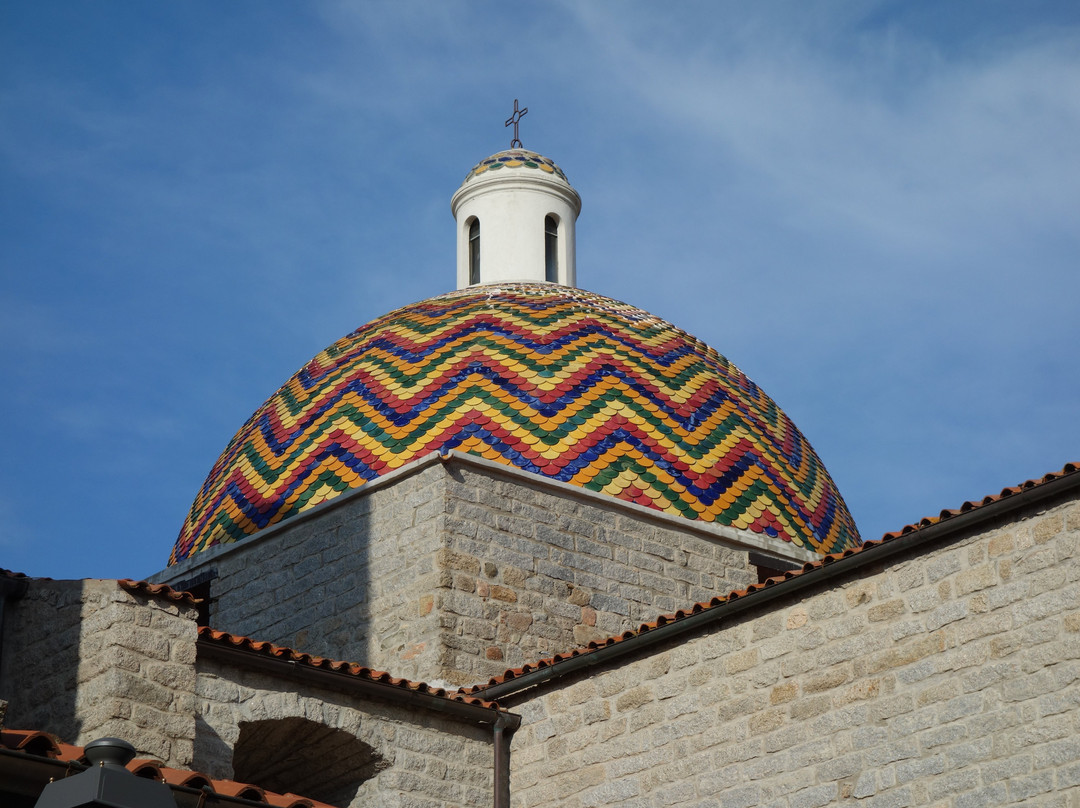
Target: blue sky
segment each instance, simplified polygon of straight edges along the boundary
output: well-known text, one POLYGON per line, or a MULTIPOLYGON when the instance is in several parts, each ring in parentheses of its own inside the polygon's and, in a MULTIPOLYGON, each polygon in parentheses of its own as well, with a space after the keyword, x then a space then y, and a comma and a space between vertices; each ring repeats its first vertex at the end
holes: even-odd
POLYGON ((716 347, 758 382, 798 424, 831 470, 866 539, 1080 459, 1080 275, 1080 5, 1071 2, 511 3, 34 2, 0 5, 0 347, 5 383, 0 480, 0 566, 49 577, 145 577, 163 566, 195 491, 233 432, 298 367, 333 340, 385 311, 453 288, 455 267, 450 197, 472 164, 510 144, 503 124, 516 97, 528 108, 521 140, 559 163, 584 199, 578 226, 579 285, 648 308, 716 347))

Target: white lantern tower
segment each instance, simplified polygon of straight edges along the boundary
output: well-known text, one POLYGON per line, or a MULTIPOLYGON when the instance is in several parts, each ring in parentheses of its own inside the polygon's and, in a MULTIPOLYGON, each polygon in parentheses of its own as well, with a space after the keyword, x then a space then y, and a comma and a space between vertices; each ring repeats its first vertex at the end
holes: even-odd
POLYGON ((557 283, 569 286, 576 286, 575 251, 575 223, 581 207, 580 197, 554 162, 532 151, 513 147, 483 160, 472 169, 452 198, 451 205, 457 228, 457 285, 458 289, 478 284, 520 281, 557 283))

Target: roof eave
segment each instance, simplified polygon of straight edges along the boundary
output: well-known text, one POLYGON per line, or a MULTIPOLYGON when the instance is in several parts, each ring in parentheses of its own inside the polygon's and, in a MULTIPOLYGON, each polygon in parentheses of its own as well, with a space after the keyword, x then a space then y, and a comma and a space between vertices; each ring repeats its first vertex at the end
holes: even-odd
POLYGON ((455 699, 353 675, 346 671, 311 666, 223 643, 200 636, 197 646, 199 656, 250 670, 256 670, 280 677, 285 677, 313 685, 348 691, 366 697, 429 711, 444 713, 463 721, 483 725, 494 725, 500 722, 502 726, 515 730, 520 724, 520 716, 505 711, 495 706, 482 706, 455 699))
POLYGON ((925 526, 919 526, 906 533, 886 537, 878 542, 869 542, 862 547, 829 556, 803 571, 782 579, 772 578, 765 585, 716 605, 596 648, 590 649, 495 684, 470 688, 468 692, 490 700, 502 699, 577 671, 605 663, 667 641, 708 624, 716 623, 824 583, 867 565, 880 563, 899 554, 910 552, 927 543, 942 541, 1021 509, 1060 497, 1080 487, 1080 469, 1068 473, 925 526))

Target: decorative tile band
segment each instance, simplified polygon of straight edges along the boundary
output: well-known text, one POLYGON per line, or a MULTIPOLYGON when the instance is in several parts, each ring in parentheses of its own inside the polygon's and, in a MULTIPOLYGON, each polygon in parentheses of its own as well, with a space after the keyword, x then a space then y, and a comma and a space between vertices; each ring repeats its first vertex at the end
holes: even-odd
POLYGON ((745 529, 826 553, 857 546, 861 540, 848 509, 814 450, 780 408, 726 358, 674 326, 639 309, 583 290, 548 284, 509 284, 467 288, 407 306, 361 327, 316 356, 271 397, 236 434, 208 475, 180 532, 170 564, 214 545, 238 540, 434 451, 457 449, 669 513, 745 529))
POLYGON ((514 149, 498 153, 480 162, 469 172, 464 180, 463 184, 475 177, 503 169, 522 168, 537 169, 545 173, 556 175, 570 184, 562 170, 551 160, 537 153, 519 149, 514 149))

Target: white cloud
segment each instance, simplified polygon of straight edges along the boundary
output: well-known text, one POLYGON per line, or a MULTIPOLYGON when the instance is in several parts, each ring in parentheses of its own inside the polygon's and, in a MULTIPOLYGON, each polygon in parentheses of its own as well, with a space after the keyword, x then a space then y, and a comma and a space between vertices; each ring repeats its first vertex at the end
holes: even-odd
MULTIPOLYGON (((223 13, 221 27, 184 29, 167 58, 153 43, 164 31, 134 24, 96 55, 114 72, 96 73, 27 49, 26 63, 9 74, 0 121, 0 158, 21 224, 8 227, 20 259, 2 308, 13 378, 33 380, 4 402, 23 429, 55 414, 34 400, 61 402, 61 414, 45 430, 12 438, 11 467, 44 469, 42 441, 70 449, 73 432, 85 440, 84 467, 137 464, 140 441, 191 477, 189 490, 147 482, 143 490, 175 501, 147 511, 181 514, 216 452, 255 406, 315 351, 365 320, 453 285, 450 193, 473 162, 509 142, 502 125, 514 97, 530 108, 523 139, 563 164, 585 199, 577 246, 582 285, 646 306, 722 349, 795 416, 861 513, 898 507, 905 491, 942 492, 934 507, 956 504, 937 482, 964 479, 964 458, 987 456, 994 434, 1012 457, 1076 452, 1075 312, 1080 194, 1080 61, 1074 29, 1022 23, 1014 34, 991 14, 941 33, 918 17, 930 4, 841 3, 521 3, 335 2, 223 13)), ((93 495, 93 486, 136 486, 135 476, 84 483, 88 509, 115 498, 93 495)), ((167 545, 178 526, 163 518, 138 529, 167 545)), ((881 529, 930 511, 913 500, 881 529)), ((49 509, 26 499, 22 519, 46 535, 33 514, 49 509)), ((207 7, 194 4, 173 12, 193 24, 207 7)), ((962 494, 985 493, 976 479, 962 494)), ((113 525, 107 512, 85 519, 113 525)))

